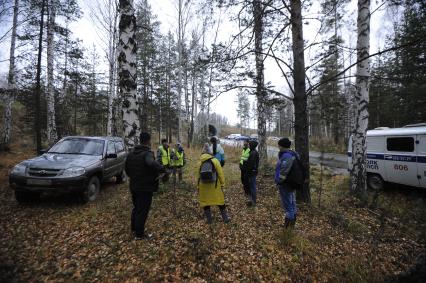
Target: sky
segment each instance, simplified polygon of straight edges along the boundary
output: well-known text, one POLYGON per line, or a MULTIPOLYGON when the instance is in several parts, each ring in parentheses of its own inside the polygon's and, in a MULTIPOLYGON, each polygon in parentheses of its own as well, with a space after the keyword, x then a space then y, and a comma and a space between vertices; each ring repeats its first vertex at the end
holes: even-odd
MULTIPOLYGON (((82 19, 70 25, 75 37, 80 38, 87 49, 91 49, 94 44, 98 48, 99 54, 104 55, 100 44, 100 40, 95 27, 90 18, 87 7, 91 0, 79 0, 84 13, 82 19)), ((370 52, 376 52, 379 48, 383 48, 385 41, 387 35, 391 29, 391 22, 389 21, 394 15, 390 12, 380 9, 372 15, 371 22, 371 45, 370 52)), ((163 34, 170 30, 174 33, 176 29, 177 13, 176 4, 178 0, 149 0, 153 13, 157 15, 160 22, 163 34)), ((238 123, 236 108, 237 91, 233 91, 221 95, 212 105, 212 111, 227 117, 232 124, 238 123)), ((288 88, 285 81, 280 75, 280 71, 276 65, 272 60, 265 60, 265 81, 271 81, 278 91, 288 93, 288 88)), ((227 41, 231 35, 235 33, 236 25, 228 20, 226 15, 221 15, 221 21, 218 41, 227 41)), ((306 20, 304 26, 304 37, 307 44, 315 38, 319 25, 318 21, 312 20, 306 20)), ((8 63, 1 61, 8 57, 8 41, 5 41, 0 47, 0 75, 7 72, 8 63)), ((356 26, 352 26, 352 30, 347 30, 341 31, 348 47, 351 40, 353 48, 356 38, 356 26)), ((356 0, 352 0, 347 7, 347 12, 344 18, 346 20, 356 20, 356 0)), ((310 11, 304 14, 305 17, 314 18, 319 5, 319 1, 313 1, 313 5, 310 11)), ((0 24, 0 32, 12 23, 6 21, 0 24)), ((372 11, 381 3, 372 0, 372 11)), ((308 50, 305 54, 308 63, 311 55, 308 50)), ((250 97, 250 102, 253 103, 255 97, 250 97)), ((213 30, 210 30, 210 39, 212 38, 213 30)))

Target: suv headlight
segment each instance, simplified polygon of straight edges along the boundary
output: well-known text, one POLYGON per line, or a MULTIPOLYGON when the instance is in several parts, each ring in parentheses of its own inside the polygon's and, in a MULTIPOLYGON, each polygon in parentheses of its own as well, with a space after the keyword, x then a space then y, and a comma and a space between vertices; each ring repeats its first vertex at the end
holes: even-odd
POLYGON ((62 173, 62 177, 74 177, 83 175, 85 173, 85 169, 82 167, 72 167, 67 169, 62 173))
POLYGON ((14 166, 12 170, 11 169, 11 174, 16 175, 25 175, 26 169, 27 167, 26 166, 22 164, 17 164, 19 165, 14 166))

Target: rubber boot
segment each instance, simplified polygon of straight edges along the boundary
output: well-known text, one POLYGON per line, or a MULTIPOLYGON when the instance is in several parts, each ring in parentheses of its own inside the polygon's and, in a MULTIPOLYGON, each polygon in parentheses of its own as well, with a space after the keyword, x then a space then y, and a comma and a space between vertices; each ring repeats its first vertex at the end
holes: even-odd
POLYGON ((206 218, 207 224, 212 224, 212 214, 210 209, 205 209, 204 212, 206 218))
POLYGON ((230 222, 230 220, 227 213, 226 209, 221 209, 220 211, 222 216, 223 222, 226 223, 230 222))

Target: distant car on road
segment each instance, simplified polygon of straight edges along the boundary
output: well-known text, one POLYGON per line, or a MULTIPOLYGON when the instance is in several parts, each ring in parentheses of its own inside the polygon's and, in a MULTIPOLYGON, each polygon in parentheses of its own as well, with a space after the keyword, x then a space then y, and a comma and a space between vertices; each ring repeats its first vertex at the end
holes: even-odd
POLYGON ((226 135, 226 139, 230 139, 235 140, 236 138, 241 136, 241 134, 231 134, 227 136, 226 135))
POLYGON ((15 197, 18 202, 24 202, 38 197, 42 192, 60 192, 77 193, 81 195, 84 202, 94 201, 98 195, 101 183, 106 180, 115 176, 117 183, 125 182, 126 178, 124 168, 127 152, 123 139, 118 137, 103 137, 72 136, 63 138, 54 145, 46 152, 40 156, 22 162, 16 165, 11 171, 9 178, 9 184, 15 191, 15 197))
POLYGON ((250 140, 250 137, 239 135, 241 136, 236 137, 235 140, 239 141, 243 141, 250 140))

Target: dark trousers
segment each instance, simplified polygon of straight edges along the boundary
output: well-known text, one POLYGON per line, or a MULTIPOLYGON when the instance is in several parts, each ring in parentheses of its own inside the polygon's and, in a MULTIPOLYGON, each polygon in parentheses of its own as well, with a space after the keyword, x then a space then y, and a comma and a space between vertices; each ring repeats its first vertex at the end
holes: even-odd
POLYGON ((241 170, 241 181, 243 185, 244 191, 247 196, 250 196, 250 190, 249 181, 249 177, 245 170, 241 170))
POLYGON ((254 176, 248 176, 250 192, 250 197, 253 204, 256 204, 257 198, 257 194, 256 179, 256 175, 252 175, 254 176))
POLYGON ((131 216, 131 228, 135 233, 136 237, 143 237, 145 229, 145 225, 152 202, 153 192, 147 192, 131 191, 132 196, 133 208, 131 216))

